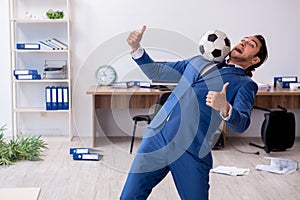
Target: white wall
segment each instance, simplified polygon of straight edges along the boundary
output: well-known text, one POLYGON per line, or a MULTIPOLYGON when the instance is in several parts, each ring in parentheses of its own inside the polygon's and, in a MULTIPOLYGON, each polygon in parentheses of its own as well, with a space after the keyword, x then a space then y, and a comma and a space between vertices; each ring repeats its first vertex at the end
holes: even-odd
MULTIPOLYGON (((73 87, 74 125, 77 134, 90 134, 89 128, 91 111, 90 106, 90 97, 84 93, 90 84, 95 84, 94 75, 96 68, 103 64, 113 64, 117 70, 119 78, 123 80, 133 78, 146 79, 129 57, 129 49, 125 41, 129 30, 139 30, 145 23, 150 29, 145 34, 143 46, 154 48, 153 54, 156 59, 162 60, 174 57, 167 55, 162 56, 156 50, 162 49, 160 44, 171 39, 170 45, 176 45, 172 38, 156 35, 153 39, 151 30, 166 30, 185 37, 197 43, 202 33, 210 29, 220 29, 228 34, 233 44, 237 43, 243 36, 254 34, 261 34, 266 37, 269 49, 269 59, 254 75, 254 80, 271 84, 274 75, 295 75, 300 77, 299 65, 297 61, 299 51, 300 41, 296 39, 300 34, 299 17, 300 1, 296 0, 283 1, 263 0, 248 0, 242 1, 237 0, 219 1, 199 0, 181 1, 177 0, 151 1, 140 1, 136 0, 122 1, 113 0, 109 1, 83 0, 72 1, 72 25, 71 29, 72 39, 73 87)), ((1 19, 1 31, 6 30, 1 38, 2 44, 7 44, 1 46, 1 54, 8 55, 8 31, 2 27, 7 27, 7 14, 1 19)), ((9 100, 5 98, 5 100, 1 100, 1 112, 0 123, 10 123, 10 111, 9 100)), ((8 62, 6 58, 1 60, 1 73, 9 77, 8 62)), ((5 89, 2 93, 9 94, 9 78, 0 80, 5 89)), ((197 53, 197 48, 193 51, 187 52, 184 55, 180 53, 179 57, 189 57, 197 53)), ((6 2, 1 1, 0 10, 6 14, 6 2)))
POLYGON ((0 53, 1 57, 0 62, 0 73, 1 77, 0 82, 0 92, 1 96, 0 105, 0 126, 2 126, 6 124, 7 131, 5 131, 5 135, 7 136, 11 136, 12 135, 11 130, 11 121, 12 117, 11 112, 11 89, 10 78, 9 55, 9 31, 8 8, 8 1, 1 1, 0 4, 0 10, 1 14, 0 21, 0 45, 1 43, 0 49, 0 53))

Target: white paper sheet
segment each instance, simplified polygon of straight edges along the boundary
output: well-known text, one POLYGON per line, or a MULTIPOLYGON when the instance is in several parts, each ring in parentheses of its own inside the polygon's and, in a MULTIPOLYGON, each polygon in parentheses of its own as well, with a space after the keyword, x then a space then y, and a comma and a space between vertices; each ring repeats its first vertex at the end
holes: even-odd
POLYGON ((270 160, 270 165, 258 165, 257 164, 256 169, 261 171, 265 171, 278 174, 286 174, 291 173, 297 170, 298 168, 298 162, 293 160, 280 158, 269 157, 265 157, 265 158, 270 160))
POLYGON ((211 172, 216 173, 228 175, 233 176, 238 176, 245 175, 249 174, 250 170, 251 169, 241 168, 226 166, 219 166, 211 170, 211 172))

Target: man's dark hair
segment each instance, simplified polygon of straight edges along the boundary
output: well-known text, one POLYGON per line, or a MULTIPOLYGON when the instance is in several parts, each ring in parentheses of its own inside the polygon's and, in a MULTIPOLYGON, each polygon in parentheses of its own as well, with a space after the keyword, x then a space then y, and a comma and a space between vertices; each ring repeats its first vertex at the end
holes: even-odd
POLYGON ((245 75, 252 77, 252 72, 256 70, 254 69, 257 68, 263 63, 267 60, 268 56, 268 52, 266 42, 263 36, 261 35, 256 35, 253 37, 255 37, 260 41, 261 45, 261 47, 259 51, 255 56, 258 56, 260 58, 260 62, 249 67, 245 70, 245 75))

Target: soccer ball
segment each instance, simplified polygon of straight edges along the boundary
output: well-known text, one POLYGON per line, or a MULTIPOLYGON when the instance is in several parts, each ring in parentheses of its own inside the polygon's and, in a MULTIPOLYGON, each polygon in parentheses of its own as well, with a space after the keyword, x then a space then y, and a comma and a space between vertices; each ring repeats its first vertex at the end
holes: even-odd
POLYGON ((199 46, 200 54, 207 60, 215 62, 219 62, 221 61, 229 54, 230 50, 230 41, 225 33, 221 31, 217 30, 211 30, 204 33, 204 34, 201 38, 199 44, 199 46))

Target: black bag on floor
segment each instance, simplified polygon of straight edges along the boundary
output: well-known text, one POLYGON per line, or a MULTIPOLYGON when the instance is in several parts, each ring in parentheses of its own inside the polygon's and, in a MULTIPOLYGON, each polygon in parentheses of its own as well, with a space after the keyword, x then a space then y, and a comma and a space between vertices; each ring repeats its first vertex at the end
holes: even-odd
POLYGON ((284 151, 289 148, 290 148, 294 145, 295 137, 295 117, 293 113, 286 110, 286 109, 279 106, 280 110, 271 110, 254 106, 255 110, 256 109, 267 111, 268 112, 263 114, 265 118, 262 124, 261 130, 261 134, 262 140, 265 146, 264 147, 251 143, 249 144, 263 149, 264 149, 266 153, 270 153, 270 151, 284 151))

